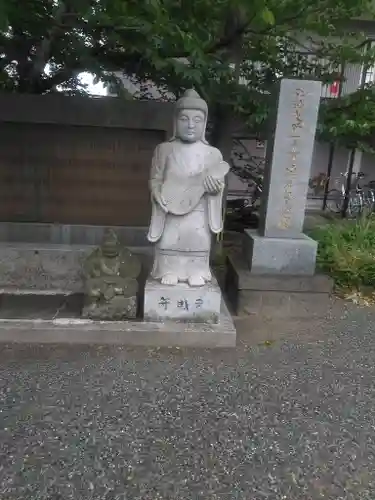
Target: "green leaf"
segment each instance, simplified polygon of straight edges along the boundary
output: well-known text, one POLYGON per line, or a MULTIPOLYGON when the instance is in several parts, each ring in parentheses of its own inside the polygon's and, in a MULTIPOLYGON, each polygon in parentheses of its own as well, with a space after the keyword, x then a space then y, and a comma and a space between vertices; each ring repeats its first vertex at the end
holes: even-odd
POLYGON ((270 25, 274 25, 275 23, 275 17, 272 11, 267 7, 266 7, 262 10, 261 15, 261 16, 265 23, 269 24, 270 25))
POLYGON ((154 64, 154 66, 156 70, 162 70, 168 66, 168 61, 161 59, 155 59, 154 64))

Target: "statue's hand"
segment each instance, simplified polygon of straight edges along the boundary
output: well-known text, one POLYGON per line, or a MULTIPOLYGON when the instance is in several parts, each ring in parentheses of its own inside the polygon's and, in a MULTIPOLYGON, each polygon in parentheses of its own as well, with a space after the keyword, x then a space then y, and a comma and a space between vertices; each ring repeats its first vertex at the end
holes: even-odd
POLYGON ((211 176, 207 176, 204 180, 204 187, 206 192, 210 194, 216 194, 220 192, 223 189, 224 185, 223 181, 216 179, 211 176))
POLYGON ((169 212, 168 211, 168 208, 166 207, 166 203, 160 192, 161 191, 156 190, 153 192, 153 196, 155 200, 165 213, 169 212))
POLYGON ((103 295, 105 300, 108 301, 112 299, 116 295, 115 290, 113 286, 108 286, 104 292, 103 295))

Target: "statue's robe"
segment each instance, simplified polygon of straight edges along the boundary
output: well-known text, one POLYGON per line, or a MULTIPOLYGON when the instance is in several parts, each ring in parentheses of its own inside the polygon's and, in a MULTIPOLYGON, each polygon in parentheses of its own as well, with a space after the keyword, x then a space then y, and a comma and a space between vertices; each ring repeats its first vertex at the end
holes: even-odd
POLYGON ((150 182, 151 193, 159 192, 165 201, 167 212, 164 211, 152 196, 152 214, 148 237, 150 242, 155 243, 155 257, 152 275, 155 279, 159 279, 168 274, 176 275, 179 281, 185 281, 192 276, 200 276, 208 282, 211 278, 209 263, 211 240, 211 232, 216 234, 221 232, 223 222, 222 211, 223 189, 218 193, 213 195, 205 193, 203 182, 205 177, 209 175, 224 182, 224 178, 229 169, 229 165, 225 163, 219 150, 200 141, 193 144, 184 144, 176 140, 160 144, 155 150, 152 163, 150 182))

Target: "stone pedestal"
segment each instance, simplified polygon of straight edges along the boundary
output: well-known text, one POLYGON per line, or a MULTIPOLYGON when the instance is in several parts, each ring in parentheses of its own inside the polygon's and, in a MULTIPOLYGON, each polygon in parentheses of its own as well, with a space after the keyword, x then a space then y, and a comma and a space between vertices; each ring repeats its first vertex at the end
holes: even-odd
POLYGON ((245 230, 243 245, 244 245, 244 255, 249 267, 250 271, 255 274, 314 275, 316 264, 317 242, 305 235, 301 233, 299 238, 270 238, 259 235, 257 231, 253 230, 245 230))
POLYGON ((265 317, 285 319, 286 318, 309 318, 313 316, 325 317, 330 305, 330 297, 333 287, 333 282, 331 278, 320 274, 308 275, 290 275, 278 273, 270 274, 254 274, 248 269, 248 264, 240 254, 229 254, 227 262, 227 268, 225 280, 225 290, 232 307, 237 314, 252 314, 265 317))
POLYGON ((220 314, 222 295, 217 280, 213 277, 212 282, 201 287, 191 287, 186 283, 180 283, 174 286, 163 285, 158 281, 149 278, 146 283, 144 298, 144 319, 147 321, 154 321, 163 322, 167 320, 173 320, 179 322, 188 322, 214 324, 218 323, 220 314))

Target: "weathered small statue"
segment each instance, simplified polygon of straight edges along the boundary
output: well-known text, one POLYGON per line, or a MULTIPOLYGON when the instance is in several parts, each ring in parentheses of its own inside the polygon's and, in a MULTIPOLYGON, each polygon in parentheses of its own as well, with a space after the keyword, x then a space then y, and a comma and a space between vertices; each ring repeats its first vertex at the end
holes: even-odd
POLYGON ((149 241, 156 244, 154 263, 151 275, 154 279, 160 280, 162 284, 175 285, 179 282, 186 282, 191 286, 201 286, 212 279, 209 265, 211 238, 211 233, 220 233, 223 227, 222 202, 225 176, 229 170, 229 166, 223 159, 221 152, 208 144, 205 138, 208 110, 206 102, 193 90, 189 90, 176 102, 176 113, 174 121, 174 134, 170 141, 158 145, 153 156, 150 181, 150 187, 152 198, 152 213, 148 236, 149 241))
POLYGON ((85 318, 108 320, 121 320, 127 318, 132 318, 136 317, 138 284, 137 279, 141 270, 140 261, 127 248, 120 246, 117 236, 113 230, 106 230, 101 246, 93 251, 88 257, 84 266, 85 290, 85 304, 82 314, 85 318))

